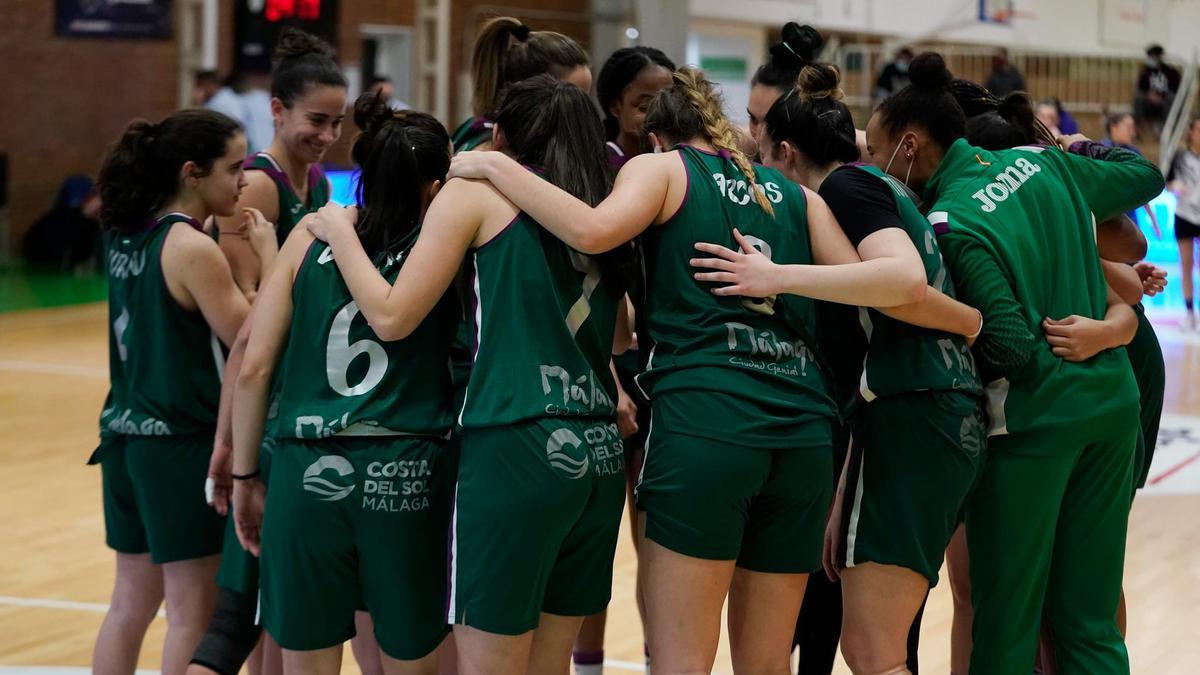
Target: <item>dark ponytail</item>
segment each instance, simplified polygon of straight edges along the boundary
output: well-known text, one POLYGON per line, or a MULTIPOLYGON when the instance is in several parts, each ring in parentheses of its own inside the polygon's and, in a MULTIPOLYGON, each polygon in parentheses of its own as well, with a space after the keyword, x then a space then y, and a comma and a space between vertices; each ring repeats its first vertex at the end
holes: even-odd
POLYGON ((475 117, 485 117, 494 111, 500 91, 508 84, 537 75, 548 73, 556 77, 566 76, 572 69, 589 64, 587 53, 573 40, 560 33, 549 31, 534 31, 514 17, 496 17, 487 21, 481 28, 475 43, 472 60, 473 94, 473 109, 475 117))
POLYGON ((392 111, 382 96, 365 92, 354 104, 354 123, 362 130, 352 146, 352 156, 361 171, 357 192, 360 209, 356 230, 367 254, 374 259, 384 253, 402 250, 414 242, 421 222, 423 189, 433 181, 444 181, 450 164, 449 136, 443 125, 430 115, 414 111, 392 111))
POLYGON ((769 60, 757 69, 750 84, 777 88, 785 92, 793 88, 802 69, 816 58, 823 45, 823 39, 817 30, 810 26, 789 21, 782 29, 781 41, 773 45, 769 51, 769 60))
POLYGON ((518 161, 544 169, 546 177, 554 184, 594 207, 606 197, 611 187, 611 175, 605 149, 602 127, 593 102, 585 91, 548 75, 540 75, 511 84, 501 95, 494 119, 503 132, 506 144, 518 161))
POLYGON ((189 160, 197 166, 203 176, 212 171, 214 161, 226 155, 229 141, 242 131, 236 121, 220 113, 204 109, 189 109, 174 113, 158 124, 136 119, 130 124, 117 142, 111 146, 101 166, 97 180, 101 202, 100 220, 103 227, 121 232, 136 231, 177 195, 180 187, 180 170, 189 160))
POLYGON ((1051 145, 1056 141, 1050 132, 1036 118, 1030 101, 1024 93, 1013 92, 1001 100, 980 84, 957 78, 949 84, 948 89, 962 109, 966 117, 965 136, 971 144, 989 150, 998 150, 1040 143, 1051 145))
POLYGON ((619 48, 605 62, 601 69, 596 82, 597 96, 604 119, 605 139, 614 140, 619 134, 618 120, 611 112, 612 103, 620 100, 624 91, 646 67, 659 66, 673 73, 677 66, 661 51, 655 48, 643 46, 619 48))
POLYGON ((840 86, 840 74, 837 68, 829 64, 811 62, 800 71, 797 87, 776 101, 764 119, 767 136, 776 143, 788 141, 815 167, 825 167, 835 162, 846 163, 859 159, 856 131, 850 111, 842 102, 843 92, 840 86))
POLYGON ((925 52, 915 57, 909 67, 910 84, 884 100, 878 108, 883 129, 893 136, 911 125, 921 127, 941 148, 947 148, 956 140, 965 136, 965 117, 962 109, 949 90, 953 78, 941 55, 934 52, 925 52))
POLYGON ((272 73, 271 96, 283 102, 284 106, 290 108, 298 98, 302 97, 312 85, 347 88, 347 81, 333 58, 333 52, 329 45, 315 36, 294 27, 285 27, 281 33, 274 54, 275 65, 272 73))
MULTIPOLYGON (((594 104, 588 93, 577 87, 548 75, 539 75, 512 84, 502 93, 495 116, 496 123, 503 133, 507 148, 519 162, 541 168, 550 182, 591 206, 597 205, 607 197, 612 185, 612 175, 605 148, 602 126, 594 104)), ((628 288, 636 270, 632 245, 624 244, 596 258, 606 275, 617 280, 623 288, 628 288)))

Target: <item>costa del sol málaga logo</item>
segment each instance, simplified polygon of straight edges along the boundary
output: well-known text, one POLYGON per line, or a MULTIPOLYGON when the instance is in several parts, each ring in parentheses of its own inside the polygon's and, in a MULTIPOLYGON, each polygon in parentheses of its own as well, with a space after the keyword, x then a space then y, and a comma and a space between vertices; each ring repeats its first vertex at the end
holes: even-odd
POLYGON ((577 452, 583 446, 583 442, 575 433, 568 429, 559 429, 551 434, 548 440, 546 449, 547 457, 551 466, 572 479, 578 479, 586 475, 589 469, 589 459, 585 448, 581 458, 572 457, 569 451, 573 450, 577 452))
POLYGON ((345 486, 344 481, 327 479, 321 475, 326 469, 331 469, 336 473, 337 477, 344 478, 353 474, 354 469, 350 462, 343 457, 335 455, 325 455, 308 467, 304 473, 303 482, 303 490, 316 494, 321 501, 338 501, 350 495, 355 487, 353 482, 345 486))

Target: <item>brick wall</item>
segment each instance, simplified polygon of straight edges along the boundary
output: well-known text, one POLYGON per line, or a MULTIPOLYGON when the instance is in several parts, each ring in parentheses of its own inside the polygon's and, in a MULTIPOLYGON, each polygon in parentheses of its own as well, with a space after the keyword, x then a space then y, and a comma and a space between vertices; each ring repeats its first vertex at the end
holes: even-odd
POLYGON ((0 126, 0 153, 8 155, 11 243, 15 252, 26 228, 51 205, 61 181, 69 174, 94 174, 105 149, 133 117, 158 118, 170 113, 176 106, 178 55, 172 40, 109 40, 55 37, 54 32, 54 3, 43 0, 6 0, 0 30, 0 89, 4 93, 3 122, 0 126))
MULTIPOLYGON (((15 252, 27 227, 49 207, 64 177, 78 173, 94 175, 105 150, 133 117, 160 119, 176 109, 178 51, 174 40, 155 41, 59 38, 54 35, 54 3, 49 0, 4 0, 3 20, 0 25, 0 89, 7 97, 0 132, 0 153, 8 155, 11 246, 15 252)), ((477 0, 453 0, 451 16, 451 111, 460 110, 458 77, 469 67, 470 42, 480 21, 501 12, 520 17, 536 29, 555 30, 571 35, 586 47, 589 27, 583 16, 589 0, 526 0, 515 2, 485 2, 477 0), (547 12, 573 16, 553 19, 540 15, 547 12)), ((339 0, 338 53, 341 62, 358 64, 361 48, 358 26, 365 23, 414 26, 415 0, 339 0)), ((219 0, 218 70, 225 74, 232 65, 234 0, 219 0)), ((350 123, 328 157, 331 162, 349 163, 349 145, 357 131, 350 123)), ((460 120, 444 120, 452 129, 460 120)))

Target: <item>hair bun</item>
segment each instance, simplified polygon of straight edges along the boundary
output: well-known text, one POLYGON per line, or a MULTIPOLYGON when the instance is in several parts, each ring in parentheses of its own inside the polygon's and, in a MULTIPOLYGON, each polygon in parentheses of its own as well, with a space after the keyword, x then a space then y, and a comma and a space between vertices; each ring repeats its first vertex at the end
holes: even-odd
POLYGON ((911 84, 914 88, 926 91, 942 91, 947 89, 953 78, 942 56, 935 52, 925 52, 915 57, 909 66, 908 72, 911 84))
POLYGON ((1005 119, 1022 126, 1032 126, 1035 115, 1030 100, 1024 92, 1012 92, 1001 100, 996 111, 1005 119))
POLYGON ((814 63, 806 66, 800 72, 797 83, 802 95, 810 99, 823 98, 829 98, 836 101, 842 100, 844 93, 840 86, 840 74, 837 68, 831 64, 821 63, 814 63))
POLYGON ((823 40, 819 32, 814 28, 808 25, 801 25, 795 22, 789 22, 782 28, 782 41, 777 43, 770 48, 771 61, 782 67, 798 70, 812 62, 820 51, 823 45, 823 40))
POLYGON ((330 46, 319 38, 298 28, 287 26, 281 32, 274 53, 274 58, 279 62, 287 59, 300 58, 311 54, 326 57, 332 58, 332 50, 330 46))
POLYGON ((393 112, 390 108, 387 101, 381 93, 372 93, 368 92, 360 95, 355 102, 353 116, 355 124, 364 134, 371 135, 376 134, 380 126, 393 118, 393 112))
POLYGON ((531 34, 531 30, 529 26, 523 24, 512 27, 511 35, 520 42, 524 42, 527 41, 531 34))

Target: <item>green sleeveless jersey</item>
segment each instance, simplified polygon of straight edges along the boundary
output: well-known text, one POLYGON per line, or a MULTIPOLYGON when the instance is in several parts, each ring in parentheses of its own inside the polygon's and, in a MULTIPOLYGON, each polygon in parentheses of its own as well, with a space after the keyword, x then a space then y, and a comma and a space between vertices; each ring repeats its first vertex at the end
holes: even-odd
POLYGON ((315 163, 309 167, 308 182, 309 191, 307 203, 301 201, 287 175, 273 157, 265 152, 259 152, 247 159, 244 167, 246 171, 254 170, 266 172, 275 185, 278 195, 278 209, 279 215, 275 224, 279 246, 282 247, 291 231, 305 215, 314 212, 327 203, 330 198, 330 186, 321 167, 315 163))
MULTIPOLYGON (((323 439, 331 436, 406 435, 446 436, 452 424, 449 349, 459 315, 453 292, 447 292, 420 325, 405 339, 390 342, 379 340, 360 312, 338 270, 330 247, 316 240, 306 254, 293 284, 293 312, 287 344, 274 382, 278 400, 274 435, 286 438, 323 439)), ((403 263, 402 255, 387 254, 378 266, 379 274, 393 283, 403 263)))
POLYGON ((473 150, 482 144, 491 141, 493 123, 484 118, 470 117, 463 122, 453 133, 451 137, 454 153, 473 150))
POLYGON ((737 249, 732 232, 735 227, 773 261, 783 264, 812 264, 804 193, 783 175, 767 167, 756 166, 758 181, 773 207, 774 217, 764 211, 753 197, 745 179, 729 159, 684 145, 677 152, 685 165, 689 182, 685 199, 678 212, 667 223, 649 228, 643 236, 647 267, 646 327, 653 345, 646 371, 637 380, 650 398, 677 390, 709 390, 750 402, 752 414, 738 416, 742 429, 705 429, 706 419, 696 419, 697 432, 728 439, 735 434, 744 442, 774 442, 800 424, 835 415, 824 373, 815 360, 816 311, 812 299, 796 296, 756 299, 712 295, 712 285, 695 281, 689 260, 697 255, 695 242, 711 242, 737 249))
POLYGON ((109 310, 109 362, 111 390, 100 418, 101 435, 164 436, 214 432, 220 388, 220 375, 224 362, 220 344, 199 310, 187 311, 169 294, 161 264, 163 244, 175 223, 185 222, 199 230, 200 224, 183 213, 170 213, 152 222, 142 231, 130 234, 106 233, 109 310))
POLYGON ((473 337, 473 362, 460 421, 465 428, 498 426, 529 419, 568 416, 612 419, 615 415, 616 390, 609 367, 619 290, 615 281, 604 276, 597 261, 569 248, 522 212, 497 236, 472 252, 472 296, 469 307, 476 331, 473 337))
MULTIPOLYGON (((858 396, 868 402, 877 397, 923 390, 958 390, 977 395, 982 394, 982 386, 970 351, 964 337, 918 327, 892 318, 874 309, 860 308, 860 320, 869 342, 858 396)), ((944 264, 933 228, 916 207, 903 184, 873 166, 860 165, 856 168, 881 178, 889 187, 904 230, 921 256, 928 285, 951 297, 955 295, 953 283, 944 264)))

